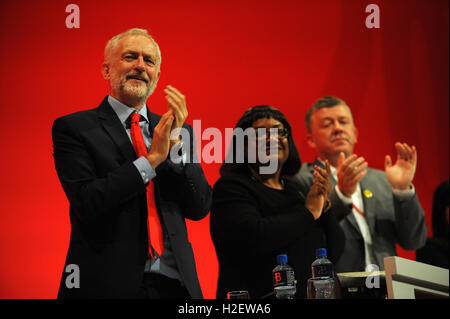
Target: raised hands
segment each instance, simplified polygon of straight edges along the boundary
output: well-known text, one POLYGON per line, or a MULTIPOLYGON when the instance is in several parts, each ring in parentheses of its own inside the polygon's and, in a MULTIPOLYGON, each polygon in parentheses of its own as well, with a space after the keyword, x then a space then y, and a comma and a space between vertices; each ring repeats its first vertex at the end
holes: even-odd
POLYGON ((305 206, 312 214, 315 220, 320 217, 325 203, 331 190, 331 184, 330 180, 331 176, 331 169, 328 160, 326 160, 326 169, 321 168, 316 165, 314 168, 314 178, 313 183, 309 191, 306 199, 305 206))
POLYGON ((170 136, 172 125, 173 127, 174 117, 171 111, 167 111, 161 118, 159 122, 154 129, 153 136, 152 144, 149 152, 146 157, 150 164, 153 169, 154 169, 167 158, 171 145, 170 136))
POLYGON ((385 170, 386 176, 389 182, 394 189, 404 190, 409 189, 415 174, 416 167, 417 163, 417 152, 415 146, 411 147, 405 143, 401 143, 397 142, 395 145, 397 152, 397 156, 396 163, 392 166, 392 161, 390 156, 386 154, 385 161, 385 170))
POLYGON ((179 133, 180 135, 180 130, 184 122, 188 115, 186 104, 185 96, 175 88, 169 85, 168 85, 164 91, 166 94, 166 99, 168 103, 169 111, 174 116, 174 120, 170 132, 175 131, 171 135, 178 137, 175 139, 170 139, 170 148, 180 141, 179 133))
POLYGON ((338 187, 342 194, 347 197, 351 197, 356 190, 359 182, 366 174, 366 169, 368 166, 368 164, 363 157, 357 157, 357 155, 353 154, 346 158, 343 152, 340 152, 338 160, 337 171, 338 187))
POLYGON ((170 85, 164 90, 166 94, 166 99, 168 103, 168 110, 162 117, 154 130, 152 145, 147 157, 147 159, 154 170, 155 168, 167 158, 168 155, 171 148, 180 141, 179 132, 188 114, 185 100, 185 96, 176 89, 170 85), (174 140, 173 136, 177 136, 174 140))

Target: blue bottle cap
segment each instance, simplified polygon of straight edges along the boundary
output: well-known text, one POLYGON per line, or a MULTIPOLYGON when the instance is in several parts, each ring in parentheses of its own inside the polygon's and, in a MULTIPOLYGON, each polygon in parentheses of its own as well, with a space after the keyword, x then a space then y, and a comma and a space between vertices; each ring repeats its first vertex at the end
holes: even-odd
POLYGON ((286 254, 281 254, 277 256, 277 263, 281 265, 287 264, 287 261, 288 259, 286 254))
POLYGON ((317 258, 322 257, 326 257, 327 255, 327 253, 326 248, 317 248, 316 251, 316 256, 317 258))

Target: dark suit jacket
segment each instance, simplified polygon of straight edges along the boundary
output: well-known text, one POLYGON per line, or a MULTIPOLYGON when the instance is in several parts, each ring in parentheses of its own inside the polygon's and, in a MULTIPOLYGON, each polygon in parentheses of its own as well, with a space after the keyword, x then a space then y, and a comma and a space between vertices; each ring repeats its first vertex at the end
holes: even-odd
MULTIPOLYGON (((142 280, 148 247, 146 188, 141 176, 133 163, 137 155, 121 122, 105 98, 97 108, 64 116, 55 120, 52 130, 55 166, 60 181, 70 203, 70 215, 71 229, 70 242, 65 265, 74 264, 80 268, 80 288, 66 288, 66 277, 71 274, 63 271, 58 297, 63 298, 135 298, 142 280)), ((155 198, 159 214, 169 238, 182 280, 192 298, 203 298, 198 280, 193 252, 187 234, 185 219, 200 220, 206 216, 210 208, 212 191, 199 164, 192 163, 195 149, 192 126, 183 125, 190 133, 190 163, 178 165, 178 170, 174 169, 165 161, 157 167, 155 180, 155 198)), ((161 117, 149 111, 150 127, 154 128, 161 117)))
MULTIPOLYGON (((414 250, 422 247, 425 243, 427 235, 427 226, 425 220, 425 215, 416 194, 409 200, 400 201, 393 195, 392 188, 388 181, 384 172, 368 168, 366 176, 360 182, 361 191, 370 190, 373 195, 370 199, 363 195, 365 217, 372 237, 374 262, 379 266, 380 270, 384 269, 384 257, 397 256, 396 243, 408 250, 414 250)), ((352 208, 342 203, 335 190, 336 180, 332 177, 332 191, 329 197, 332 203, 332 208, 346 236, 346 245, 343 253, 335 267, 337 272, 365 271, 365 259, 364 242, 356 220, 352 213, 352 208)), ((312 184, 313 178, 314 165, 324 166, 321 162, 317 160, 313 163, 304 164, 296 177, 297 182, 301 185, 301 189, 306 192, 312 184)))
POLYGON ((420 249, 416 251, 416 260, 420 262, 439 267, 449 269, 449 237, 428 237, 426 243, 426 245, 420 249))

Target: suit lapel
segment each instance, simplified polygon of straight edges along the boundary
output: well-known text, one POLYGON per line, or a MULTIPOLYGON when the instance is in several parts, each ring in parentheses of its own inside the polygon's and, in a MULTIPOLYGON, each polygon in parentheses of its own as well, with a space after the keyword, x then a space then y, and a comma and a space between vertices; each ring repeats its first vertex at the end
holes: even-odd
POLYGON ((361 180, 360 185, 362 194, 361 194, 363 202, 364 208, 364 215, 369 228, 371 234, 374 234, 375 220, 375 214, 376 204, 374 198, 373 200, 373 195, 367 185, 368 176, 367 175, 361 180))
POLYGON ((122 124, 116 114, 107 101, 107 97, 106 96, 98 108, 99 118, 101 124, 114 142, 122 154, 127 160, 132 161, 136 159, 136 154, 132 144, 122 124))

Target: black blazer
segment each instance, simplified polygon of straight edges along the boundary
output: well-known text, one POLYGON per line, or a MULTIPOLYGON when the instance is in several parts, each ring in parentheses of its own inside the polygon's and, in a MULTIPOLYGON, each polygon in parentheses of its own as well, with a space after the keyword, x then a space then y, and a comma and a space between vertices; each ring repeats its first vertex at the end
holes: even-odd
MULTIPOLYGON (((148 246, 146 188, 141 176, 133 162, 137 157, 132 144, 122 124, 105 98, 99 107, 61 117, 55 120, 52 130, 55 166, 60 181, 70 203, 70 216, 71 228, 70 243, 58 293, 58 298, 135 298, 142 280, 148 246), (66 288, 66 278, 72 272, 66 272, 65 267, 70 264, 78 265, 80 272, 80 288, 66 288)), ((157 167, 155 180, 155 195, 158 212, 168 234, 182 280, 192 298, 203 298, 198 280, 194 257, 187 233, 185 219, 200 220, 206 216, 210 208, 212 191, 199 164, 194 162, 195 148, 192 127, 185 124, 184 128, 189 130, 191 141, 184 141, 190 152, 190 163, 168 166, 168 159, 157 167)), ((150 128, 155 127, 162 116, 149 112, 150 128)))
POLYGON ((311 264, 315 259, 315 248, 327 248, 329 260, 336 262, 343 250, 345 239, 344 235, 338 224, 336 217, 330 211, 323 213, 316 221, 304 205, 304 196, 300 194, 295 184, 286 179, 285 191, 274 190, 267 187, 248 174, 239 175, 233 173, 220 178, 214 186, 211 213, 211 235, 215 246, 219 264, 219 274, 217 292, 217 298, 225 298, 228 291, 237 290, 248 290, 251 298, 261 298, 273 291, 272 270, 277 265, 276 258, 277 254, 288 254, 288 264, 295 269, 295 276, 298 282, 297 291, 297 298, 306 298, 307 279, 311 277, 311 264))

